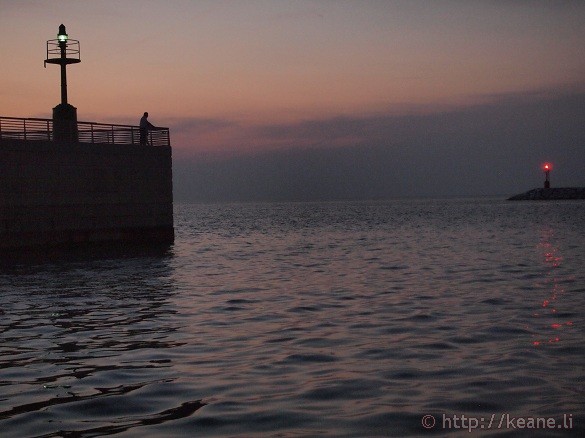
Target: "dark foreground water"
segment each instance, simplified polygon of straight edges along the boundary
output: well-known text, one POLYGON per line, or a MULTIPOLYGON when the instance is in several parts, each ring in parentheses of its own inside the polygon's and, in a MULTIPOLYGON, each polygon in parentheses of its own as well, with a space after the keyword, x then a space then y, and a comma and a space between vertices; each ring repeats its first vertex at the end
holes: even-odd
POLYGON ((585 429, 585 202, 514 203, 497 200, 454 200, 345 203, 313 203, 204 205, 176 205, 176 244, 163 253, 138 253, 23 265, 16 263, 0 268, 0 437, 91 437, 109 435, 125 437, 295 436, 421 436, 470 435, 583 436, 585 429))

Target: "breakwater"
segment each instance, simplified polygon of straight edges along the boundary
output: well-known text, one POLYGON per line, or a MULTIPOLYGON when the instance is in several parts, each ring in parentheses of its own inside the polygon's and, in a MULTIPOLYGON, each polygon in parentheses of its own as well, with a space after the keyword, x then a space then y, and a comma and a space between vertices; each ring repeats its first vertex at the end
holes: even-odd
POLYGON ((533 189, 524 193, 510 197, 508 200, 568 200, 585 199, 585 187, 569 187, 567 188, 541 188, 533 189))
POLYGON ((170 146, 149 146, 71 142, 33 141, 2 139, 0 143, 0 248, 20 248, 44 245, 59 245, 111 241, 172 242, 174 237, 172 191, 172 154, 170 146))

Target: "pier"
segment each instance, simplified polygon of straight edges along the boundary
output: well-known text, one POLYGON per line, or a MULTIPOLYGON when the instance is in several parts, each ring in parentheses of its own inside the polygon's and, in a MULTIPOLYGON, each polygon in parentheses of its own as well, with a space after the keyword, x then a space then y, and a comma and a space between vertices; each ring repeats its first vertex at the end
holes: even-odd
POLYGON ((77 108, 69 103, 67 89, 67 66, 81 63, 79 41, 69 38, 65 26, 61 23, 56 39, 48 40, 45 64, 60 66, 61 103, 53 108, 53 119, 5 117, 0 116, 0 241, 1 257, 11 253, 6 249, 22 249, 55 246, 67 247, 100 242, 119 243, 139 242, 145 244, 171 243, 174 239, 172 179, 172 153, 168 128, 151 127, 141 136, 140 126, 77 121, 77 108))
POLYGON ((63 245, 67 246, 95 242, 112 242, 171 243, 174 238, 172 188, 172 151, 167 127, 149 131, 148 145, 140 145, 139 127, 89 122, 77 122, 76 139, 55 138, 52 119, 0 117, 0 249, 63 245))

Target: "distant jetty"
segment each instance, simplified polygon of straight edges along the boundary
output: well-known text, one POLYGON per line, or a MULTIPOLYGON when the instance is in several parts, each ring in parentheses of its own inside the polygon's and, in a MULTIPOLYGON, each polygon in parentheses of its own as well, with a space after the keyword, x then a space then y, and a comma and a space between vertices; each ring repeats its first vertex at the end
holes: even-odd
POLYGON ((581 200, 585 199, 585 187, 567 187, 565 188, 538 188, 527 191, 527 192, 510 197, 508 200, 581 200))

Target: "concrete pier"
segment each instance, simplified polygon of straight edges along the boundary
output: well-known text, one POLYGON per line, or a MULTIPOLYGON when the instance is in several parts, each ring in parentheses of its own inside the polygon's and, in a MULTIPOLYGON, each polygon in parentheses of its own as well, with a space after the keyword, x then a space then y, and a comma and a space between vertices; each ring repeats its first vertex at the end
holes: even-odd
POLYGON ((27 141, 3 138, 0 142, 0 249, 35 247, 45 245, 66 245, 95 242, 172 242, 174 238, 172 190, 172 152, 170 146, 152 146, 46 141, 27 141))

